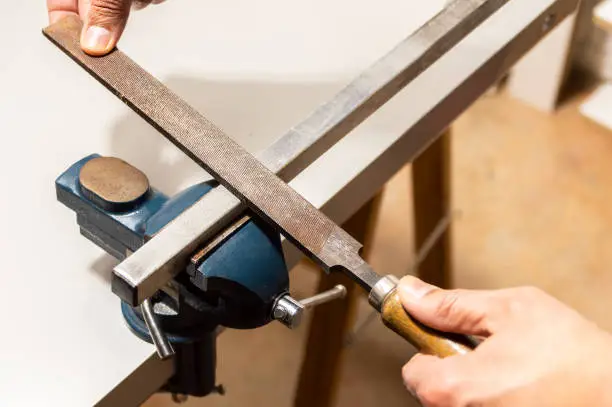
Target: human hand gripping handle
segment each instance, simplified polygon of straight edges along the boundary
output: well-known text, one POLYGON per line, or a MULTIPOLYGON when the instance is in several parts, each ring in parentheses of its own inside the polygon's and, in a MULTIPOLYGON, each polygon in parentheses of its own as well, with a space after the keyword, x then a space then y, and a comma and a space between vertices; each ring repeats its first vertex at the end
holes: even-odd
POLYGON ((402 374, 407 388, 427 407, 465 407, 469 406, 490 407, 541 407, 612 406, 612 341, 612 336, 554 298, 537 289, 529 287, 489 291, 455 290, 442 290, 413 277, 406 277, 398 284, 398 294, 404 309, 417 320, 440 331, 479 336, 484 339, 475 350, 459 356, 440 358, 420 353, 404 366, 402 374))
POLYGON ((117 44, 124 30, 132 8, 140 9, 150 4, 157 4, 165 0, 47 0, 49 19, 51 24, 68 15, 78 15, 84 23, 80 41, 83 51, 94 56, 100 56, 109 53, 117 44))
POLYGON ((439 331, 427 326, 416 320, 407 312, 402 303, 398 291, 398 280, 393 276, 388 276, 381 279, 373 288, 369 296, 370 304, 381 313, 382 320, 385 325, 415 346, 419 352, 441 358, 470 353, 477 345, 476 340, 467 336, 439 331))
POLYGON ((382 322, 388 327, 408 341, 422 353, 438 357, 448 357, 458 355, 466 354, 473 350, 477 345, 476 341, 466 336, 450 333, 444 333, 426 326, 422 324, 406 313, 398 293, 393 291, 384 302, 381 309, 382 322))

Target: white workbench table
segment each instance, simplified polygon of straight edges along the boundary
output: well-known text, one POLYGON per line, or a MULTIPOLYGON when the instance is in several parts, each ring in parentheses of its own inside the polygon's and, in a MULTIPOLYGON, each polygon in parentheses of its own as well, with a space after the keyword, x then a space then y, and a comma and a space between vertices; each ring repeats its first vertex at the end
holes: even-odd
MULTIPOLYGON (((134 337, 123 323, 117 298, 110 292, 109 279, 114 260, 79 235, 74 213, 55 201, 54 180, 70 164, 90 153, 119 156, 146 172, 154 185, 171 194, 206 175, 200 169, 44 38, 40 32, 47 19, 43 1, 17 1, 5 7, 1 32, 3 40, 0 62, 0 132, 3 142, 0 166, 2 193, 0 208, 3 221, 0 231, 3 325, 0 342, 0 405, 91 405, 100 400, 154 353, 153 348, 134 337)), ((442 2, 388 0, 380 2, 328 1, 289 2, 280 0, 182 0, 169 2, 134 14, 121 46, 124 51, 254 152, 263 148, 377 58, 438 11, 442 2)), ((314 185, 324 203, 345 182, 331 171, 326 179, 314 185)), ((370 154, 371 148, 366 145, 346 155, 370 154)))
MULTIPOLYGON (((100 401, 154 354, 153 347, 135 338, 123 324, 118 299, 110 292, 109 279, 114 260, 79 235, 74 213, 55 201, 54 179, 72 163, 93 152, 121 157, 147 173, 153 185, 171 194, 207 175, 50 43, 39 32, 47 22, 43 2, 17 1, 3 9, 2 50, 0 57, 0 133, 4 142, 0 161, 2 226, 0 232, 3 326, 0 341, 0 405, 91 405, 100 401)), ((233 136, 252 152, 261 150, 384 53, 434 15, 445 1, 391 0, 372 2, 347 0, 295 2, 279 0, 172 0, 134 15, 120 48, 233 136)), ((408 87, 409 99, 400 98, 357 131, 347 137, 305 171, 292 184, 336 221, 343 222, 408 160, 398 137, 406 128, 437 129, 438 121, 416 122, 437 105, 442 95, 457 87, 500 49, 527 20, 533 19, 550 0, 514 0, 502 17, 495 15, 482 33, 450 53, 471 57, 439 64, 408 87)), ((447 104, 442 115, 450 117, 462 110, 447 104)), ((137 383, 132 383, 128 393, 136 393, 137 383)), ((502 60, 490 69, 504 69, 502 60)))

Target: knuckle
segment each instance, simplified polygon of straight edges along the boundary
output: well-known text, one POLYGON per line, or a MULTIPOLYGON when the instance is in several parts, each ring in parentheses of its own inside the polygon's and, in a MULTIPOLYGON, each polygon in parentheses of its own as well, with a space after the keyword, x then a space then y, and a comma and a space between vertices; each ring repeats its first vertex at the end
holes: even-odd
POLYGON ((411 375, 412 371, 411 370, 410 363, 408 363, 402 367, 402 378, 403 378, 406 385, 409 386, 412 384, 411 381, 411 375))
POLYGON ((521 287, 514 290, 513 294, 509 300, 510 311, 515 314, 522 313, 531 308, 533 304, 541 301, 543 297, 543 292, 539 289, 535 287, 529 286, 521 287))
POLYGON ((437 304, 435 310, 435 314, 439 317, 445 320, 448 320, 453 318, 457 312, 459 297, 456 292, 450 291, 441 296, 440 300, 437 304))
POLYGON ((132 0, 131 3, 131 8, 134 10, 140 10, 145 8, 152 4, 154 5, 163 3, 166 0, 132 0))
POLYGON ((462 327, 462 329, 483 331, 484 334, 489 330, 486 310, 476 310, 471 307, 467 307, 463 302, 462 297, 463 291, 459 290, 453 290, 444 293, 436 304, 434 311, 437 318, 444 324, 454 327, 462 327))
POLYGON ((415 389, 418 384, 417 378, 422 375, 422 368, 419 368, 419 362, 422 356, 420 354, 416 354, 411 360, 402 367, 402 377, 406 386, 410 389, 415 389))
POLYGON ((530 286, 525 286, 506 290, 501 298, 497 303, 497 308, 498 312, 504 315, 518 315, 523 313, 527 310, 530 309, 532 304, 541 300, 543 296, 543 292, 538 288, 530 286))
POLYGON ((544 294, 544 292, 540 289, 536 287, 532 286, 525 286, 527 287, 523 287, 519 288, 520 292, 521 292, 521 296, 528 300, 539 300, 543 298, 544 294))
POLYGON ((524 302, 521 295, 517 295, 517 291, 511 290, 504 292, 504 295, 498 297, 493 301, 491 301, 491 305, 490 310, 498 317, 507 318, 514 315, 518 315, 522 313, 524 309, 524 302))
MULTIPOLYGON (((541 307, 542 303, 546 298, 546 294, 538 288, 530 286, 513 288, 500 290, 488 299, 488 314, 491 320, 490 325, 502 325, 511 322, 524 321, 524 316, 533 314, 535 308, 541 307)), ((490 326, 489 330, 495 330, 500 327, 490 326)))
POLYGON ((433 407, 460 407, 465 405, 461 403, 461 382, 454 376, 450 376, 446 375, 439 378, 436 383, 422 388, 417 394, 422 403, 426 406, 433 407))
POLYGON ((122 17, 126 15, 129 11, 130 1, 122 0, 99 0, 95 1, 92 1, 90 8, 90 14, 91 18, 97 19, 99 21, 112 20, 118 17, 122 17))
POLYGON ((133 0, 131 3, 131 8, 135 10, 139 10, 144 8, 153 3, 153 0, 133 0))
POLYGON ((447 401, 442 393, 439 392, 436 388, 432 387, 426 387, 417 392, 417 395, 422 404, 426 407, 444 407, 448 406, 447 401))

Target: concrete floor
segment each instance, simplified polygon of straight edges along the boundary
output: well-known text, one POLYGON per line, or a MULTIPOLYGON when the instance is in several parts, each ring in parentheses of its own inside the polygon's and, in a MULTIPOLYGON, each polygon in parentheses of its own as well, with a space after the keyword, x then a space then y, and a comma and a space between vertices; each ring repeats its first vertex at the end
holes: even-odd
MULTIPOLYGON (((454 245, 455 285, 468 288, 495 288, 529 284, 539 286, 574 307, 607 329, 612 330, 612 192, 612 134, 580 116, 576 109, 579 98, 569 101, 554 115, 541 114, 502 95, 486 96, 471 108, 455 125, 453 137, 453 207, 461 213, 454 223, 454 245)), ((292 332, 274 323, 260 330, 245 332, 230 331, 223 334, 219 344, 218 380, 226 386, 227 395, 187 401, 187 406, 235 407, 242 406, 290 407, 308 325, 292 332)), ((416 406, 404 389, 400 377, 400 369, 413 352, 410 347, 375 320, 347 350, 337 407, 379 406, 382 401, 387 406, 416 406)), ((385 191, 380 222, 376 232, 374 252, 371 261, 376 269, 399 275, 407 272, 412 258, 410 183, 410 169, 406 168, 396 175, 385 191)), ((309 270, 298 270, 292 274, 292 287, 298 298, 313 293, 317 275, 309 270)), ((158 407, 172 405, 167 396, 155 396, 146 403, 146 407, 158 407)), ((361 304, 359 319, 364 318, 369 312, 367 304, 361 304)))

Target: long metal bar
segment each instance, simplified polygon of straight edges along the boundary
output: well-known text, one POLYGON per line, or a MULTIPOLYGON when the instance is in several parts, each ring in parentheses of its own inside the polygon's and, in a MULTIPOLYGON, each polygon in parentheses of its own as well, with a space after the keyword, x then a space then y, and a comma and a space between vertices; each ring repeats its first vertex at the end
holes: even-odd
MULTIPOLYGON (((469 33, 475 27, 505 4, 508 0, 460 0, 453 3, 375 64, 329 102, 319 108, 307 119, 276 142, 259 157, 263 164, 286 180, 291 178, 398 92, 415 77, 422 72, 469 33)), ((240 203, 225 191, 219 190, 208 195, 201 203, 211 202, 207 205, 196 205, 142 248, 133 260, 122 263, 114 272, 124 283, 116 291, 125 299, 137 305, 156 291, 186 264, 186 259, 197 246, 218 232, 220 228, 241 211, 240 203), (148 259, 144 264, 139 257, 148 259), (194 225, 201 225, 196 232, 194 225), (148 263, 150 267, 141 267, 148 263)))
POLYGON ((259 156, 261 162, 286 181, 290 180, 318 158, 323 153, 365 120, 464 38, 475 28, 506 4, 510 0, 454 0, 448 4, 436 15, 420 28, 398 44, 388 53, 377 61, 343 89, 329 101, 323 104, 308 117, 276 141, 259 156))

